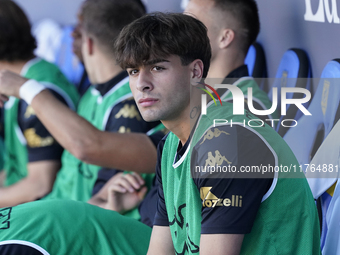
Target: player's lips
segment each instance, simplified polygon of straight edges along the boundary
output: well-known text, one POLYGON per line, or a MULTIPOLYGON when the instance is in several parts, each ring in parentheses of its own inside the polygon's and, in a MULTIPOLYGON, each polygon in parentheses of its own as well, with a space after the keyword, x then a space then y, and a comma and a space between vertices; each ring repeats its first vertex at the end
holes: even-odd
POLYGON ((138 104, 141 106, 146 107, 151 106, 157 102, 158 102, 158 99, 150 98, 145 98, 138 100, 138 104))

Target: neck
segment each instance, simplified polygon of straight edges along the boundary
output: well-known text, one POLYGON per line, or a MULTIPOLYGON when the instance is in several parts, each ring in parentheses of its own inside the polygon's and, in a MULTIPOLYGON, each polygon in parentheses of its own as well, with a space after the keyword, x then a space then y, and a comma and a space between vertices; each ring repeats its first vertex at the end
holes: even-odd
POLYGON ((105 55, 105 53, 99 52, 98 51, 97 56, 93 56, 93 60, 91 65, 86 67, 90 80, 92 84, 99 84, 104 83, 108 81, 114 77, 122 71, 122 68, 116 64, 114 60, 115 59, 114 57, 105 55))
POLYGON ((24 66, 29 60, 25 61, 20 60, 20 61, 9 62, 5 61, 0 61, 0 70, 8 70, 17 74, 20 74, 24 66))
POLYGON ((209 72, 207 78, 217 78, 222 80, 231 72, 237 68, 243 65, 244 65, 245 56, 241 53, 238 51, 233 51, 230 49, 224 49, 226 50, 221 50, 212 60, 210 66, 209 72))
POLYGON ((170 131, 176 135, 180 140, 183 146, 186 143, 189 138, 191 129, 190 124, 189 118, 187 116, 189 115, 186 115, 186 118, 184 118, 180 117, 175 120, 163 120, 162 122, 165 127, 170 131))
POLYGON ((162 120, 163 125, 170 131, 176 135, 180 140, 183 146, 189 139, 192 128, 194 128, 197 120, 200 116, 201 108, 201 94, 202 94, 201 90, 195 89, 191 92, 190 102, 187 106, 176 119, 168 120, 162 120))

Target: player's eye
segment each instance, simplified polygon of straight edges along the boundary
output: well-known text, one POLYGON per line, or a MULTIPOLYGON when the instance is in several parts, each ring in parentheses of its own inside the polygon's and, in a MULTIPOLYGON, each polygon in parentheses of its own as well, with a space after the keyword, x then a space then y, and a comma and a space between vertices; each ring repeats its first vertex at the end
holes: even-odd
POLYGON ((138 73, 138 70, 136 69, 129 69, 131 70, 127 70, 129 75, 134 75, 138 73))
POLYGON ((160 66, 154 66, 152 69, 152 70, 157 71, 165 70, 166 69, 160 66))

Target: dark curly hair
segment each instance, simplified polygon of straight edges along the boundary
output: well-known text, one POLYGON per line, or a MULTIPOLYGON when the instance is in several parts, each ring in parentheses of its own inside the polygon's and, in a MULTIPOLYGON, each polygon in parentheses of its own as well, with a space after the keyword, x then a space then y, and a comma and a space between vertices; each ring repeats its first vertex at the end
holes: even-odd
POLYGON ((171 55, 176 55, 180 57, 182 65, 186 66, 196 59, 201 59, 204 65, 203 78, 206 77, 210 64, 211 53, 211 49, 206 27, 198 20, 190 16, 178 13, 151 13, 133 22, 125 27, 120 34, 115 44, 115 54, 117 62, 123 69, 130 67, 137 67, 142 66, 147 61, 153 59, 165 58, 171 55))
POLYGON ((35 38, 31 35, 31 27, 27 17, 23 11, 15 2, 8 0, 0 0, 0 61, 6 61, 11 62, 21 60, 25 61, 28 60, 34 56, 34 50, 36 47, 36 42, 35 38))

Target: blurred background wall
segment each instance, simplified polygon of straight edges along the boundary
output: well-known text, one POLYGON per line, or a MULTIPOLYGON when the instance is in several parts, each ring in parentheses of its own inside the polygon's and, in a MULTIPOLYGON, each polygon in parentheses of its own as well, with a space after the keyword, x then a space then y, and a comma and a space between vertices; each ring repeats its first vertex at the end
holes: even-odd
MULTIPOLYGON (((261 23, 261 32, 257 40, 262 44, 266 55, 269 77, 274 77, 281 58, 284 52, 290 48, 300 48, 306 51, 309 55, 312 66, 313 77, 320 77, 323 68, 327 62, 335 58, 340 58, 340 0, 258 0, 261 23)), ((25 10, 33 24, 44 18, 50 18, 62 25, 74 24, 76 21, 76 14, 82 0, 14 0, 25 10)), ((156 11, 171 11, 178 12, 182 11, 181 6, 181 0, 145 0, 146 5, 149 12, 156 11)))

